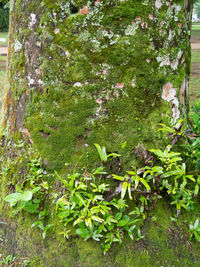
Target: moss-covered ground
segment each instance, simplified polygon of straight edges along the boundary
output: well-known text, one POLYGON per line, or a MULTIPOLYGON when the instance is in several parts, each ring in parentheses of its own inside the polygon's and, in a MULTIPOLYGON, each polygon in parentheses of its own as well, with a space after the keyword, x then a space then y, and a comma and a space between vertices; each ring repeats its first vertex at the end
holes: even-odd
POLYGON ((7 255, 16 253, 16 246, 18 250, 17 258, 15 266, 23 266, 23 259, 30 259, 30 266, 37 267, 52 267, 56 266, 61 267, 101 267, 105 266, 128 267, 158 267, 162 266, 173 267, 196 267, 200 266, 200 261, 199 250, 200 246, 198 242, 194 240, 190 241, 188 232, 188 224, 196 218, 199 214, 199 206, 197 206, 196 212, 188 213, 183 212, 176 222, 172 222, 175 217, 175 210, 170 206, 168 201, 163 199, 158 202, 155 210, 149 212, 148 216, 142 229, 142 234, 146 237, 138 241, 132 241, 126 236, 122 245, 115 244, 107 254, 103 255, 102 249, 99 243, 94 241, 84 241, 76 236, 72 236, 68 241, 58 234, 61 229, 58 227, 53 235, 49 234, 45 240, 42 240, 41 233, 30 227, 33 218, 27 218, 20 216, 21 230, 15 231, 15 222, 8 226, 2 226, 2 238, 4 238, 5 231, 7 239, 0 246, 7 249, 7 255))

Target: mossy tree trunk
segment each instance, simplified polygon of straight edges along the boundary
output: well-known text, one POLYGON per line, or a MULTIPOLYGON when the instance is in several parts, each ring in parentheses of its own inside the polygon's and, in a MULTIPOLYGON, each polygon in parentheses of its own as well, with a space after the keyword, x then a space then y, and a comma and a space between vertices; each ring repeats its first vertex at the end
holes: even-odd
MULTIPOLYGON (((192 11, 192 1, 186 0, 167 1, 161 0, 99 0, 95 1, 73 0, 69 1, 61 0, 54 1, 48 0, 11 0, 8 78, 9 85, 5 99, 4 110, 4 139, 11 139, 12 143, 22 139, 30 143, 38 152, 46 164, 47 168, 64 172, 66 163, 74 165, 81 154, 88 153, 88 163, 91 167, 98 160, 93 143, 105 145, 108 151, 115 151, 122 155, 121 165, 125 167, 136 163, 133 148, 139 144, 144 144, 148 147, 162 145, 163 141, 162 135, 158 130, 158 123, 176 123, 179 118, 186 118, 188 109, 188 85, 190 70, 190 22, 192 11), (127 142, 126 148, 122 149, 123 142, 127 142)), ((62 241, 63 251, 59 244, 56 258, 57 266, 63 266, 66 259, 64 248, 68 250, 67 254, 73 263, 65 266, 93 266, 94 262, 98 260, 97 266, 103 266, 101 259, 101 252, 90 243, 76 242, 76 251, 72 251, 71 240, 67 245, 62 241), (89 252, 84 253, 84 245, 89 252)), ((49 258, 41 252, 41 266, 54 266, 53 254, 52 249, 56 247, 57 237, 51 242, 46 241, 47 246, 51 246, 49 258)), ((113 263, 124 265, 123 260, 113 252, 111 256, 113 263)), ((133 266, 134 260, 129 263, 124 247, 124 261, 127 266, 133 266)), ((22 249, 22 240, 18 233, 19 243, 22 249)), ((29 246, 27 254, 31 251, 29 246)))
MULTIPOLYGON (((144 143, 148 146, 158 142, 161 137, 157 130, 158 122, 176 121, 187 114, 188 94, 188 84, 190 64, 190 46, 189 42, 191 7, 189 1, 139 1, 58 1, 54 4, 49 1, 13 1, 11 8, 11 18, 9 56, 9 90, 7 95, 6 112, 6 119, 9 123, 10 130, 17 130, 24 135, 30 133, 31 141, 52 168, 61 169, 66 162, 72 162, 80 153, 93 150, 93 142, 105 145, 109 151, 116 151, 122 153, 120 145, 126 141, 128 152, 139 143, 144 143)), ((129 164, 130 158, 125 157, 129 164)))

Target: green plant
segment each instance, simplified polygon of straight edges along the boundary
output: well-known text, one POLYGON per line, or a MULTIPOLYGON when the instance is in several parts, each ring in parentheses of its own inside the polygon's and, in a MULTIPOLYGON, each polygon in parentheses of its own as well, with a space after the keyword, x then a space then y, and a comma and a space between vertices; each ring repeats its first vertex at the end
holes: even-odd
POLYGON ((107 154, 105 146, 102 146, 102 147, 98 144, 94 144, 97 150, 99 155, 102 162, 106 162, 110 159, 109 158, 111 159, 117 157, 121 156, 120 155, 116 153, 113 153, 107 154))
POLYGON ((14 214, 17 214, 19 211, 24 210, 25 210, 31 213, 37 213, 38 211, 40 200, 41 199, 34 198, 33 200, 33 195, 41 189, 41 187, 37 187, 32 190, 27 190, 10 194, 7 196, 6 197, 4 200, 9 203, 11 207, 15 207, 14 214))
POLYGON ((189 227, 190 238, 191 240, 194 236, 199 243, 200 241, 200 226, 199 219, 195 219, 197 220, 193 223, 195 224, 190 224, 189 227))
MULTIPOLYGON (((155 157, 150 156, 145 162, 146 166, 137 169, 133 167, 127 171, 119 170, 119 174, 111 174, 106 162, 121 155, 114 153, 107 154, 105 147, 95 144, 97 150, 104 167, 97 167, 89 172, 86 168, 77 171, 81 156, 72 173, 64 177, 55 172, 56 177, 61 181, 64 187, 63 194, 56 193, 52 194, 53 204, 56 202, 56 214, 63 225, 63 229, 60 233, 66 238, 77 234, 84 239, 92 239, 101 242, 105 254, 110 249, 113 243, 121 244, 125 233, 132 239, 137 240, 143 238, 140 228, 146 217, 145 210, 154 208, 158 199, 167 194, 170 198, 171 205, 175 205, 177 213, 175 217, 169 219, 176 222, 182 208, 189 210, 194 209, 194 202, 199 193, 200 178, 198 165, 194 162, 199 160, 199 137, 197 134, 194 141, 183 129, 183 124, 180 120, 176 125, 171 128, 162 124, 162 132, 168 132, 168 137, 171 137, 171 145, 167 146, 164 150, 158 149, 151 149, 149 150, 155 157), (179 140, 184 140, 184 144, 181 151, 173 151, 172 149, 178 150, 177 146, 179 140), (130 201, 125 201, 128 194, 130 201), (191 166, 195 166, 195 170, 191 170, 191 166)), ((39 204, 44 195, 41 192, 49 189, 49 185, 46 179, 45 172, 41 166, 39 159, 33 160, 27 164, 29 172, 21 186, 16 185, 17 192, 9 195, 4 199, 16 208, 15 213, 23 209, 29 212, 37 212, 39 217, 31 226, 40 228, 44 239, 48 231, 53 230, 54 224, 48 224, 48 217, 49 215, 45 209, 39 212, 39 204), (38 191, 39 199, 32 196, 38 191)), ((195 236, 198 240, 199 234, 199 222, 197 219, 194 225, 190 224, 190 237, 195 236)), ((193 127, 195 134, 199 131, 198 124, 199 120, 194 119, 194 123, 198 126, 193 127)), ((12 163, 8 162, 7 171, 10 167, 12 163)), ((157 217, 152 217, 152 221, 156 221, 157 217)), ((147 150, 143 147, 146 154, 147 150)))
POLYGON ((5 265, 3 266, 11 266, 11 263, 12 265, 15 261, 17 257, 13 255, 9 255, 5 258, 1 258, 0 263, 3 264, 5 265))
MULTIPOLYGON (((121 243, 123 235, 126 232, 133 239, 133 231, 137 229, 138 235, 138 239, 142 237, 140 233, 138 223, 142 221, 142 218, 138 218, 141 214, 132 213, 128 215, 125 210, 127 206, 125 200, 120 199, 118 200, 114 198, 113 200, 109 202, 104 199, 104 194, 109 191, 109 184, 102 183, 96 184, 92 181, 95 181, 94 176, 100 175, 99 169, 94 170, 92 175, 84 173, 84 175, 77 173, 70 175, 65 179, 61 178, 57 173, 58 178, 63 182, 68 192, 57 201, 56 210, 59 218, 63 223, 65 227, 70 226, 72 223, 75 228, 77 234, 86 240, 91 238, 97 241, 103 240, 104 254, 110 248, 113 242, 121 243)), ((61 233, 67 238, 70 230, 66 230, 61 233)))
POLYGON ((5 2, 3 3, 4 2, 0 3, 0 31, 8 31, 9 25, 9 5, 7 2, 5 5, 5 2))
POLYGON ((35 157, 31 160, 31 161, 27 163, 26 168, 27 166, 27 173, 24 179, 23 183, 21 183, 21 188, 22 188, 28 184, 29 187, 33 188, 37 186, 41 186, 44 190, 48 190, 49 189, 49 185, 47 180, 49 176, 42 166, 41 162, 41 158, 35 157))
POLYGON ((178 214, 182 207, 186 209, 192 209, 193 205, 192 196, 198 193, 198 189, 199 187, 194 176, 186 173, 186 164, 182 162, 182 158, 180 157, 180 153, 171 151, 171 146, 168 146, 164 151, 152 149, 150 151, 155 154, 162 164, 162 166, 145 167, 144 176, 154 181, 159 179, 159 185, 160 183, 159 189, 161 190, 166 189, 168 194, 173 198, 172 205, 176 205, 178 214))
POLYGON ((23 262, 24 267, 25 266, 29 266, 31 262, 30 260, 25 259, 23 262))
POLYGON ((151 189, 149 185, 145 179, 139 176, 137 170, 135 169, 132 171, 127 171, 127 175, 123 176, 121 176, 113 174, 113 178, 117 180, 121 181, 121 196, 122 200, 124 198, 127 191, 128 191, 129 197, 131 199, 132 199, 131 190, 135 190, 137 189, 139 184, 141 184, 148 190, 146 191, 150 191, 151 189))
POLYGON ((45 210, 39 212, 38 220, 33 223, 31 227, 34 228, 32 227, 37 227, 42 230, 42 235, 43 239, 45 239, 47 232, 48 231, 54 227, 54 224, 49 224, 45 225, 44 220, 46 219, 44 218, 48 216, 48 212, 45 210))

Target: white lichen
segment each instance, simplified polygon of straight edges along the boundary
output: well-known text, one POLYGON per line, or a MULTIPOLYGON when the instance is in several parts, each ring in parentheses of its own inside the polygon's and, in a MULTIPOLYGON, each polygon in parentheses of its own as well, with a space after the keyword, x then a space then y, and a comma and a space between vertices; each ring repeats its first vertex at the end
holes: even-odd
POLYGON ((177 88, 174 88, 172 83, 170 82, 167 83, 167 84, 163 86, 162 90, 162 94, 161 96, 165 101, 170 102, 170 104, 172 115, 173 122, 176 123, 176 122, 179 118, 180 117, 179 104, 178 98, 176 96, 177 92, 177 88))
POLYGON ((27 77, 28 81, 28 85, 30 86, 34 84, 35 82, 35 80, 29 76, 27 77))
POLYGON ((77 82, 72 86, 75 87, 81 87, 82 85, 82 83, 78 82, 77 82))
POLYGON ((176 123, 180 116, 179 106, 179 102, 177 97, 175 97, 171 102, 172 106, 171 110, 172 112, 172 116, 173 120, 171 120, 175 123, 176 123))
POLYGON ((160 0, 156 0, 155 5, 155 7, 159 9, 159 7, 160 9, 162 5, 162 1, 160 0))
POLYGON ((128 25, 125 31, 125 35, 128 35, 126 36, 131 35, 135 35, 136 31, 138 28, 138 24, 136 23, 131 24, 133 25, 128 25))
POLYGON ((55 34, 58 34, 59 33, 59 29, 57 27, 54 31, 55 34))
POLYGON ((173 70, 176 70, 177 69, 179 64, 179 60, 180 60, 183 54, 183 51, 180 50, 177 55, 176 58, 176 60, 175 61, 170 64, 172 65, 170 65, 173 70))
POLYGON ((14 45, 14 51, 16 52, 20 51, 23 45, 17 40, 15 40, 14 45))
POLYGON ((169 55, 164 58, 162 57, 157 57, 157 61, 161 63, 160 64, 159 67, 168 66, 170 65, 170 59, 169 55))
POLYGON ((29 28, 33 28, 33 26, 37 23, 36 14, 32 13, 30 14, 29 27, 29 28))

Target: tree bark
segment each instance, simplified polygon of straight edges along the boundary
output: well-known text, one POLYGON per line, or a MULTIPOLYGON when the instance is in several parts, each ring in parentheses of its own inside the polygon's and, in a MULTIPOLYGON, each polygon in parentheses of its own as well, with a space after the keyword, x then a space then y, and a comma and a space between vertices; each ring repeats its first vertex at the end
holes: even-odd
MULTIPOLYGON (((190 23, 192 11, 192 2, 188 0, 167 1, 157 0, 146 0, 142 1, 130 0, 65 1, 35 0, 13 0, 11 5, 8 77, 9 86, 5 97, 3 125, 4 129, 3 141, 11 139, 12 144, 24 139, 36 149, 43 160, 46 168, 65 172, 66 168, 65 163, 75 164, 81 154, 88 153, 88 165, 93 167, 97 160, 94 143, 105 145, 108 151, 116 152, 122 155, 122 164, 125 168, 137 162, 134 153, 134 148, 139 144, 143 144, 148 148, 155 146, 162 146, 165 141, 158 129, 158 123, 175 123, 181 118, 186 119, 188 111, 188 87, 190 71, 190 23), (125 141, 126 149, 122 148, 125 141)), ((37 238, 33 237, 28 247, 23 233, 16 235, 18 249, 30 257, 31 248, 38 257, 34 266, 95 266, 111 266, 141 266, 142 262, 146 262, 147 266, 156 266, 156 259, 151 260, 147 253, 152 249, 148 244, 134 245, 134 242, 125 244, 122 249, 114 248, 110 255, 102 259, 100 248, 90 241, 84 243, 79 240, 61 241, 57 234, 54 239, 45 241, 46 247, 42 244, 37 248, 37 238), (130 254, 129 248, 135 256, 138 263, 134 265, 135 260, 130 254), (138 253, 133 251, 136 245, 138 253)), ((26 227, 21 220, 18 229, 26 227)), ((159 239, 155 246, 159 246, 159 241, 163 245, 165 241, 159 239)), ((158 256, 166 252, 163 246, 158 256)), ((13 177, 6 177, 3 184, 8 180, 13 177)), ((183 245, 179 239, 180 251, 183 245)), ((5 148, 8 156, 10 148, 5 148)), ((168 263, 172 262, 167 258, 168 263)))

